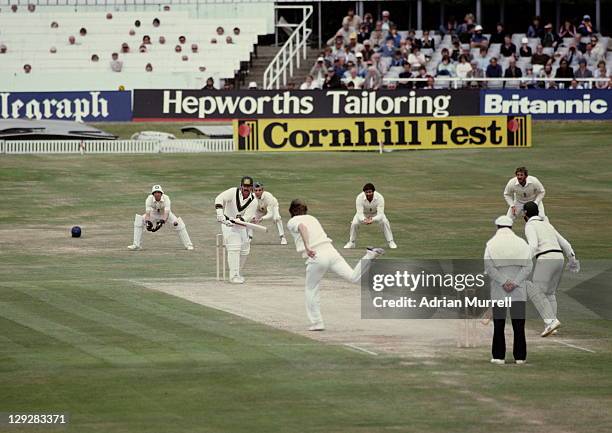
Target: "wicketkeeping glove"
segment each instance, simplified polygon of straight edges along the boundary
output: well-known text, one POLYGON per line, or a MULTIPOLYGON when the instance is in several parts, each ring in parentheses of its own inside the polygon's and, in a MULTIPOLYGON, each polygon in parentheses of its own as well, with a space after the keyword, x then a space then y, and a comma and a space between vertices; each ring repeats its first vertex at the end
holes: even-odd
POLYGON ((147 231, 152 231, 153 229, 153 223, 150 221, 146 221, 146 227, 147 231))
POLYGON ((162 228, 163 224, 164 226, 165 221, 161 220, 159 221, 158 221, 155 228, 150 231, 155 232, 162 228))

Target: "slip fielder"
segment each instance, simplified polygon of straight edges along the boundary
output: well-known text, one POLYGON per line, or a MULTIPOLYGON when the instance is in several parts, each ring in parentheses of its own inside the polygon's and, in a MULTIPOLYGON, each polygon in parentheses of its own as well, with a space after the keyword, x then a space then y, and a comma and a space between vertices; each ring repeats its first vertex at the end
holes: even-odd
MULTIPOLYGON (((279 204, 277 199, 269 192, 264 190, 264 185, 260 182, 255 182, 254 187, 254 194, 257 200, 257 206, 255 214, 252 220, 253 223, 260 224, 261 222, 273 220, 275 222, 279 235, 281 245, 288 245, 284 233, 283 223, 279 211, 279 204)), ((252 237, 252 231, 250 231, 248 236, 252 237)))
POLYGON ((385 253, 382 248, 368 248, 366 253, 354 269, 350 267, 345 260, 332 245, 332 240, 328 237, 320 223, 315 217, 307 214, 307 207, 304 201, 296 199, 291 202, 289 210, 291 217, 287 224, 288 231, 293 235, 297 252, 302 253, 302 257, 306 258, 306 271, 305 288, 306 308, 308 317, 311 323, 309 331, 323 331, 325 327, 320 309, 320 299, 319 284, 325 273, 330 270, 347 280, 354 283, 358 283, 372 260, 385 253))
POLYGON ((217 220, 221 225, 223 239, 227 252, 227 261, 229 269, 229 279, 230 283, 241 284, 245 281, 241 274, 242 269, 250 252, 250 243, 247 228, 241 225, 235 224, 229 221, 235 219, 245 221, 251 221, 255 214, 257 206, 257 202, 255 197, 252 192, 253 186, 253 179, 247 175, 241 178, 240 187, 232 187, 221 193, 215 198, 215 207, 217 220))
POLYGON ((545 218, 544 206, 542 202, 545 195, 545 189, 541 182, 534 176, 530 176, 526 167, 518 167, 515 171, 515 176, 509 180, 504 190, 504 197, 509 207, 507 215, 514 220, 518 216, 522 215, 524 204, 528 202, 535 202, 539 208, 539 215, 545 218))
POLYGON ((384 210, 385 203, 384 198, 380 193, 375 191, 375 186, 371 183, 364 184, 363 191, 356 197, 356 213, 351 223, 349 240, 343 248, 348 249, 355 248, 357 236, 357 230, 361 224, 369 225, 375 222, 381 225, 386 240, 390 249, 396 249, 397 246, 393 239, 393 235, 391 230, 389 221, 385 215, 384 210))
POLYGON ((150 194, 145 201, 145 214, 141 215, 135 215, 134 224, 134 229, 133 244, 127 247, 133 251, 140 250, 142 246, 142 240, 143 232, 146 226, 147 231, 155 232, 162 228, 166 222, 170 222, 177 233, 186 250, 194 250, 193 245, 187 232, 186 226, 181 218, 174 215, 171 210, 171 201, 168 195, 166 195, 160 185, 154 185, 150 194))

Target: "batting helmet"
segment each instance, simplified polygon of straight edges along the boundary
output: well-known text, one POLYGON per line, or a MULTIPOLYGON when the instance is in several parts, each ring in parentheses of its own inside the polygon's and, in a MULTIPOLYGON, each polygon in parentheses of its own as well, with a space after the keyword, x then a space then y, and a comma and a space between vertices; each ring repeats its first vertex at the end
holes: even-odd
POLYGON ((533 202, 528 202, 523 205, 523 209, 525 213, 525 215, 529 218, 539 215, 539 210, 538 206, 535 202, 531 201, 533 202))
POLYGON ((240 185, 243 186, 253 186, 254 182, 252 177, 248 176, 244 176, 241 178, 241 182, 240 185))
POLYGON ((71 229, 71 233, 72 237, 77 238, 81 236, 81 228, 78 226, 73 226, 71 229))

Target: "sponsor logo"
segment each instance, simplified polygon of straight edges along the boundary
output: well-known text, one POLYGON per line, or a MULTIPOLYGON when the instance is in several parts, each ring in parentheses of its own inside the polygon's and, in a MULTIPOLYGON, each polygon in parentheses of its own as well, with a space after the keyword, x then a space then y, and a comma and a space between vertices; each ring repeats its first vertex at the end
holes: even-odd
POLYGON ((103 120, 109 118, 109 100, 101 96, 101 92, 81 92, 77 97, 59 93, 49 98, 43 93, 37 95, 23 97, 20 93, 13 94, 6 92, 0 94, 0 117, 4 119, 14 119, 23 118, 40 120, 45 119, 60 119, 80 121, 90 118, 97 120, 103 120))
POLYGON ((284 119, 234 120, 234 136, 239 150, 248 151, 318 151, 341 150, 377 150, 381 147, 397 149, 431 149, 524 147, 531 146, 531 123, 529 117, 483 116, 475 117, 452 117, 440 119, 428 118, 396 118, 380 119, 376 118, 358 119, 347 118, 333 119, 284 119))

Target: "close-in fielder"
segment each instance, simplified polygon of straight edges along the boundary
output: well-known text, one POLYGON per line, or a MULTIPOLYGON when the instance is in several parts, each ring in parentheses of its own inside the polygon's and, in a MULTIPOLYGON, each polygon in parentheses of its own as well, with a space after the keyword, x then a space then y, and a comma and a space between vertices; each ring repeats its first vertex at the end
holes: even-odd
MULTIPOLYGON (((279 235, 281 245, 287 245, 287 241, 284 234, 283 222, 282 221, 279 210, 279 204, 277 199, 268 191, 264 191, 264 185, 260 182, 255 182, 253 191, 257 200, 257 206, 254 218, 253 218, 252 222, 256 224, 266 221, 273 220, 276 225, 279 235)), ((252 237, 252 231, 249 231, 249 237, 252 237)))
POLYGON ((371 183, 364 184, 363 191, 356 197, 356 213, 351 223, 349 240, 343 248, 348 249, 355 248, 357 236, 357 230, 361 224, 369 225, 376 222, 382 226, 383 232, 389 248, 396 250, 397 246, 393 239, 393 235, 391 230, 389 221, 384 212, 384 197, 380 193, 375 191, 375 186, 371 183))
POLYGON ((576 257, 571 245, 550 223, 547 219, 540 216, 538 206, 535 202, 529 202, 524 204, 525 234, 532 255, 535 259, 535 266, 531 285, 527 287, 529 296, 545 323, 545 329, 540 336, 545 337, 553 333, 561 324, 557 317, 557 308, 556 291, 561 279, 564 266, 564 253, 568 260, 568 269, 572 272, 579 272, 580 264, 576 257))
POLYGON ((534 176, 528 175, 528 171, 526 167, 518 167, 515 171, 515 176, 509 180, 504 190, 504 197, 509 207, 507 215, 513 219, 522 216, 525 203, 530 202, 535 202, 538 206, 540 211, 539 215, 545 218, 544 206, 542 202, 545 195, 545 189, 541 182, 534 176))
POLYGON ((256 211, 257 202, 255 197, 252 192, 253 186, 253 179, 248 176, 244 176, 241 180, 240 186, 230 188, 218 195, 215 200, 215 205, 217 221, 221 223, 224 244, 227 251, 227 259, 229 270, 229 279, 230 283, 241 284, 245 281, 240 272, 243 267, 250 252, 250 243, 247 230, 244 226, 232 223, 230 220, 234 220, 251 221, 256 211))
POLYGON ((367 269, 371 261, 384 253, 383 248, 368 248, 365 254, 355 268, 351 268, 344 259, 333 246, 332 242, 317 219, 311 215, 307 215, 307 207, 304 201, 296 199, 291 202, 289 210, 291 217, 287 224, 288 231, 292 234, 295 241, 296 249, 306 259, 306 269, 305 292, 307 314, 311 324, 309 331, 323 331, 325 327, 320 308, 320 299, 319 284, 325 273, 330 270, 347 280, 356 283, 360 281, 362 275, 367 269))
POLYGON ((161 185, 154 185, 150 194, 145 201, 145 214, 141 215, 135 215, 134 224, 134 229, 133 244, 127 247, 133 251, 140 250, 142 246, 142 239, 144 228, 151 232, 155 232, 162 228, 166 222, 170 222, 177 233, 186 250, 194 250, 193 245, 187 232, 186 226, 182 219, 174 215, 171 210, 171 202, 169 196, 164 193, 161 185))

